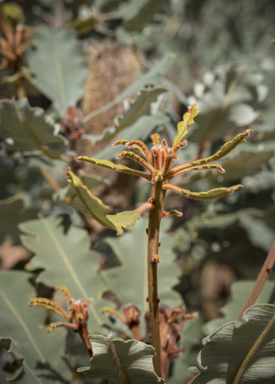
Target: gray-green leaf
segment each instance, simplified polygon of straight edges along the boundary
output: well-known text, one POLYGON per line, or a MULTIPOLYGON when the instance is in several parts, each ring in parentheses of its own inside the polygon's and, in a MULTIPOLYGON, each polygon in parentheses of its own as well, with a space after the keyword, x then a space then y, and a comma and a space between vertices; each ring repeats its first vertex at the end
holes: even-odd
POLYGON ((12 143, 7 142, 8 148, 11 151, 40 151, 47 156, 51 158, 59 158, 61 154, 65 151, 67 143, 64 137, 55 133, 54 121, 50 118, 46 117, 43 109, 37 107, 31 108, 27 99, 19 99, 18 101, 10 100, 4 100, 0 105, 1 120, 0 125, 0 139, 11 139, 12 143))
POLYGON ((37 42, 37 49, 28 50, 28 59, 31 71, 35 76, 32 80, 33 85, 37 88, 46 96, 55 103, 63 110, 71 106, 75 106, 77 101, 82 97, 83 91, 83 84, 88 73, 85 67, 81 53, 81 48, 75 36, 75 31, 61 28, 58 29, 50 28, 44 25, 39 31, 33 32, 32 37, 37 42))
POLYGON ((152 360, 155 354, 155 351, 153 347, 141 342, 134 340, 125 341, 120 339, 114 339, 112 340, 100 335, 90 335, 89 338, 91 342, 94 356, 91 360, 91 367, 83 367, 78 369, 79 372, 83 372, 89 379, 98 379, 109 380, 115 384, 141 384, 155 384, 160 382, 161 380, 155 373, 152 360))
POLYGON ((275 380, 275 309, 275 305, 256 305, 248 309, 244 315, 241 322, 232 322, 225 324, 212 334, 203 340, 205 346, 199 354, 197 359, 198 371, 202 373, 192 382, 195 384, 217 383, 222 384, 248 384, 252 383, 263 384, 272 384, 275 380))

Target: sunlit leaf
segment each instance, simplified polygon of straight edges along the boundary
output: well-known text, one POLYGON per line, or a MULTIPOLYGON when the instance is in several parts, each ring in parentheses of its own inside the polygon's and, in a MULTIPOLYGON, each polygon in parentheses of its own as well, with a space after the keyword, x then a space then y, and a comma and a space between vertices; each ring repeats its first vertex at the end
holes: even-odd
POLYGON ((42 384, 42 382, 31 370, 28 365, 24 360, 24 357, 21 356, 17 349, 16 343, 10 338, 1 338, 0 336, 0 346, 8 351, 8 352, 12 357, 18 370, 15 375, 11 378, 8 380, 12 382, 15 381, 19 384, 26 384, 30 383, 37 384, 42 384))
POLYGON ((190 107, 188 112, 184 114, 183 119, 183 121, 179 122, 177 126, 178 132, 177 136, 174 139, 174 145, 180 142, 183 138, 188 132, 187 128, 188 130, 189 125, 194 124, 194 117, 196 117, 200 111, 196 109, 196 105, 194 104, 190 107))
MULTIPOLYGON (((44 324, 45 318, 45 311, 37 309, 35 310, 28 308, 28 302, 37 294, 29 281, 32 275, 22 271, 0 271, 0 335, 10 337, 14 340, 16 340, 18 351, 24 357, 24 361, 28 366, 41 380, 45 384, 56 384, 60 382, 68 383, 71 376, 70 370, 63 357, 65 345, 65 330, 57 328, 56 333, 48 335, 44 332, 46 328, 44 324)), ((36 383, 36 381, 31 381, 31 383, 36 383)))
POLYGON ((225 324, 212 334, 203 340, 205 346, 199 354, 197 360, 198 369, 195 370, 202 373, 192 382, 195 384, 217 383, 222 384, 233 383, 231 384, 243 383, 272 384, 275 379, 275 370, 274 366, 275 352, 275 306, 264 304, 262 305, 256 305, 248 309, 244 314, 241 322, 232 322, 225 324))
POLYGON ((116 227, 118 235, 122 235, 123 233, 123 228, 130 227, 128 226, 133 226, 136 222, 136 221, 140 219, 140 213, 134 210, 135 211, 126 211, 119 213, 115 215, 107 215, 107 217, 116 227))
POLYGON ((56 134, 54 125, 54 121, 50 118, 45 116, 44 110, 38 107, 32 108, 29 104, 27 99, 21 99, 17 101, 11 100, 4 100, 0 105, 1 120, 0 123, 0 139, 12 139, 6 145, 10 151, 38 151, 52 158, 59 158, 61 154, 63 154, 66 149, 66 140, 60 135, 56 134))
POLYGON ((91 366, 79 368, 78 371, 85 373, 86 376, 91 379, 101 379, 110 381, 116 384, 127 383, 136 384, 141 383, 148 384, 159 383, 161 379, 155 373, 152 360, 155 354, 155 351, 153 347, 141 342, 134 340, 125 341, 120 339, 107 339, 106 337, 99 335, 92 335, 89 337, 92 344, 93 352, 94 355, 90 362, 91 366))
POLYGON ((37 281, 51 287, 62 286, 66 286, 74 299, 82 298, 86 300, 93 297, 93 302, 89 305, 90 312, 89 325, 91 330, 102 331, 102 321, 98 313, 101 307, 107 304, 99 299, 100 294, 106 287, 97 272, 98 267, 97 260, 99 255, 95 252, 90 250, 90 242, 88 234, 85 230, 71 226, 65 223, 63 218, 59 216, 52 216, 52 217, 20 223, 20 229, 27 234, 21 236, 22 244, 36 254, 27 265, 28 270, 34 270, 41 267, 44 270, 37 276, 37 281))
POLYGON ((205 74, 204 83, 198 84, 195 88, 195 97, 191 97, 189 101, 191 104, 196 103, 197 107, 201 112, 196 119, 196 126, 189 135, 189 140, 202 143, 219 139, 223 137, 225 133, 232 130, 237 131, 241 128, 246 127, 254 121, 260 113, 258 111, 262 102, 260 89, 263 85, 263 78, 256 73, 249 72, 245 67, 241 67, 234 64, 233 65, 219 66, 211 73, 205 74))
POLYGON ((63 110, 69 107, 74 106, 81 97, 83 93, 83 84, 88 72, 85 67, 81 53, 81 49, 79 44, 75 37, 75 31, 60 28, 56 29, 42 25, 38 31, 33 32, 32 37, 37 44, 36 48, 28 51, 28 60, 30 65, 30 69, 34 76, 32 80, 33 85, 43 94, 55 103, 63 110))

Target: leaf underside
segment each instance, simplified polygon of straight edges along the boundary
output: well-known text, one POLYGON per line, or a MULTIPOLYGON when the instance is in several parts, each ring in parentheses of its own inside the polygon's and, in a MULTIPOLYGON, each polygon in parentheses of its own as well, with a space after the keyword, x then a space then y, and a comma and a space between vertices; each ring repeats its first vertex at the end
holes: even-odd
POLYGON ((262 304, 253 306, 247 310, 243 316, 242 322, 232 322, 225 324, 203 341, 205 345, 199 354, 197 359, 198 369, 201 374, 194 380, 194 384, 205 384, 210 383, 229 384, 249 384, 255 383, 259 384, 274 383, 275 379, 275 305, 262 304))

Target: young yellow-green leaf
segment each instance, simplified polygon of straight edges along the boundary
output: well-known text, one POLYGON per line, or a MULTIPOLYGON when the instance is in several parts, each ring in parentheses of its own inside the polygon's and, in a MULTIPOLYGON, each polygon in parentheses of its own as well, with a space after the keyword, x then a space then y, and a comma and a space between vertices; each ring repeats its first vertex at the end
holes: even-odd
POLYGON ((275 321, 275 305, 262 304, 253 306, 247 310, 244 314, 241 322, 234 321, 226 323, 208 337, 203 340, 204 346, 197 358, 197 368, 191 370, 197 372, 201 374, 192 382, 195 384, 206 384, 210 383, 227 384, 270 384, 275 382, 275 321))
POLYGON ((117 232, 118 235, 122 235, 124 231, 123 232, 123 228, 130 226, 133 226, 136 222, 136 221, 140 219, 140 213, 135 210, 133 211, 126 211, 119 213, 115 215, 107 215, 107 218, 116 226, 117 232))
POLYGON ((93 195, 89 190, 74 173, 69 170, 68 169, 67 174, 71 178, 68 181, 74 189, 77 195, 74 199, 72 206, 77 210, 96 219, 99 223, 109 228, 116 230, 116 226, 108 219, 106 215, 108 211, 109 207, 103 204, 101 200, 93 195))
POLYGON ((199 165, 207 163, 218 160, 225 156, 230 152, 237 146, 242 143, 245 143, 246 141, 245 139, 251 134, 249 133, 254 131, 251 129, 249 129, 244 132, 240 134, 237 135, 233 140, 228 142, 224 144, 218 152, 213 155, 209 157, 192 162, 188 164, 186 164, 186 168, 192 166, 199 165))
POLYGON ((83 156, 76 157, 76 161, 85 161, 106 168, 114 170, 119 172, 126 173, 143 177, 150 181, 151 181, 151 179, 150 175, 144 172, 135 170, 120 164, 115 164, 107 160, 103 160, 95 159, 83 156))
POLYGON ((236 190, 243 187, 241 184, 227 188, 217 188, 204 192, 190 192, 189 190, 183 189, 182 189, 171 184, 167 183, 162 186, 162 189, 168 189, 172 190, 177 193, 193 199, 204 200, 212 199, 222 197, 226 195, 231 194, 236 190))
POLYGON ((93 351, 93 356, 90 361, 91 367, 82 367, 78 369, 79 372, 83 372, 89 379, 102 379, 117 384, 132 384, 136 383, 151 384, 155 384, 159 383, 161 379, 155 373, 152 360, 155 354, 155 351, 153 347, 141 342, 134 340, 125 341, 121 339, 114 339, 112 340, 101 335, 90 335, 89 338, 91 342, 93 351))
POLYGON ((188 133, 187 128, 188 130, 188 126, 195 123, 193 119, 200 111, 196 109, 196 104, 193 104, 192 107, 190 107, 188 112, 184 114, 183 119, 183 121, 179 122, 177 126, 178 132, 177 136, 174 139, 174 145, 180 142, 184 136, 188 133))

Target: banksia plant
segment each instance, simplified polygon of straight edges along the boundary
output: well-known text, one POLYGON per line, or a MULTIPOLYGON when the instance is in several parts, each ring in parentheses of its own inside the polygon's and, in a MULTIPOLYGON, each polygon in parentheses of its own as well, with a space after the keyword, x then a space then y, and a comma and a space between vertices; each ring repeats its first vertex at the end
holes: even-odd
MULTIPOLYGON (((187 146, 187 140, 182 141, 186 134, 189 126, 194 123, 194 118, 199 112, 194 104, 184 116, 182 121, 178 124, 178 133, 173 142, 173 146, 169 147, 165 139, 161 142, 158 133, 151 136, 153 144, 150 150, 141 140, 118 140, 114 145, 124 145, 128 148, 118 154, 117 159, 127 158, 135 161, 143 167, 144 171, 134 169, 105 160, 99 160, 83 156, 77 157, 76 161, 83 161, 116 171, 142 177, 152 184, 151 197, 136 211, 125 212, 115 216, 107 215, 100 222, 109 227, 115 229, 120 233, 121 226, 134 225, 133 216, 149 209, 149 220, 147 232, 148 236, 148 288, 149 320, 152 345, 155 349, 154 366, 156 372, 160 377, 162 373, 161 364, 161 353, 160 322, 158 290, 157 271, 158 263, 161 262, 159 235, 160 231, 160 223, 163 218, 172 215, 182 216, 181 212, 175 210, 167 212, 164 209, 165 195, 168 190, 193 199, 205 200, 222 197, 232 193, 242 187, 242 185, 236 185, 228 188, 222 187, 203 192, 192 192, 170 183, 175 177, 193 171, 215 169, 222 173, 226 171, 219 164, 209 164, 224 157, 238 145, 244 142, 252 130, 246 131, 238 135, 232 140, 223 145, 221 149, 212 156, 174 167, 174 163, 177 158, 177 151, 187 146), (119 222, 118 215, 122 215, 123 219, 119 222)), ((89 206, 91 199, 88 195, 88 191, 84 191, 82 184, 76 179, 72 172, 68 171, 71 185, 76 189, 79 200, 74 204, 75 208, 98 218, 98 207, 93 211, 89 206)))

